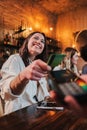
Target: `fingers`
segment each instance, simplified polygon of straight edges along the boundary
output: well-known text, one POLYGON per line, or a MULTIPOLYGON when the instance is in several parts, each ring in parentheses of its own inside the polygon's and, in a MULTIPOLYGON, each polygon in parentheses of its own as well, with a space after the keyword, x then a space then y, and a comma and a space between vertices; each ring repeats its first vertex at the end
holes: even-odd
MULTIPOLYGON (((70 109, 74 109, 75 111, 78 111, 78 110, 81 111, 81 108, 80 105, 77 103, 77 101, 71 96, 69 95, 64 98, 64 102, 69 106, 70 109)), ((52 90, 52 91, 50 91, 50 97, 58 100, 60 100, 60 98, 59 99, 57 93, 55 91, 52 90), (57 98, 58 98, 58 99, 57 98)))
MULTIPOLYGON (((32 72, 34 69, 37 74, 39 73, 43 76, 45 74, 47 74, 48 70, 49 69, 44 69, 43 71, 43 69, 38 63, 37 61, 35 62, 31 65, 32 72)), ((47 66, 47 65, 46 64, 46 66, 47 66)))
POLYGON ((51 69, 52 68, 48 65, 46 64, 48 63, 46 63, 41 60, 37 60, 33 62, 37 65, 39 65, 37 66, 41 69, 39 70, 46 71, 50 71, 51 69))
POLYGON ((49 66, 44 62, 40 60, 38 60, 34 61, 31 65, 30 67, 29 65, 29 69, 31 69, 31 72, 33 76, 34 80, 38 79, 36 80, 38 80, 42 77, 46 77, 47 76, 47 72, 51 70, 51 67, 49 66))
POLYGON ((55 91, 53 90, 52 90, 48 93, 50 93, 50 97, 54 99, 56 99, 57 95, 55 91))
POLYGON ((73 97, 69 95, 65 97, 64 100, 69 106, 70 108, 76 110, 74 111, 79 111, 77 110, 81 111, 81 108, 77 101, 73 98, 75 97, 73 97))
POLYGON ((39 80, 43 77, 47 76, 47 72, 51 70, 51 67, 49 66, 44 62, 40 60, 35 60, 37 61, 33 61, 32 64, 31 64, 24 69, 22 73, 22 74, 26 79, 33 80, 39 80))
MULTIPOLYGON (((73 114, 76 114, 78 116, 87 117, 87 105, 80 106, 80 104, 73 98, 75 97, 73 97, 69 95, 65 97, 64 100, 64 102, 67 104, 63 104, 64 106, 65 107, 73 111, 73 114)), ((50 97, 54 99, 56 99, 57 103, 58 101, 59 100, 61 99, 59 98, 58 97, 57 93, 53 90, 51 91, 50 92, 50 97)))

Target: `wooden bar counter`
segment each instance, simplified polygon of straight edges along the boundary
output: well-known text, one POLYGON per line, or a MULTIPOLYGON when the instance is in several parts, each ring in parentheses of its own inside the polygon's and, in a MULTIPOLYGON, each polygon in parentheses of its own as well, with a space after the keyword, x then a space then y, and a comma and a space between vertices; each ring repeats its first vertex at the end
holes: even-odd
POLYGON ((27 107, 12 113, 4 116, 0 118, 0 130, 87 130, 87 119, 80 118, 78 117, 70 111, 66 109, 63 111, 54 111, 44 110, 40 110, 35 107, 37 106, 35 103, 34 105, 27 107))

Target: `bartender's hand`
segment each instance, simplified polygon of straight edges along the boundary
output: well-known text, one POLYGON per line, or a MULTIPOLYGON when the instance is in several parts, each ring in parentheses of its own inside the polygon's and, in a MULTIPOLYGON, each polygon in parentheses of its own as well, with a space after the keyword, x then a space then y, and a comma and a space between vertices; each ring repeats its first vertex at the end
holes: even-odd
POLYGON ((75 114, 76 114, 83 117, 87 117, 87 102, 86 100, 86 104, 82 105, 81 105, 76 101, 74 97, 70 96, 66 96, 64 99, 64 101, 68 104, 69 108, 75 112, 75 114))
POLYGON ((25 79, 30 80, 36 80, 36 81, 41 79, 43 77, 47 76, 47 72, 51 70, 51 67, 46 64, 48 63, 46 63, 41 60, 36 60, 34 61, 21 72, 20 75, 21 80, 25 79))
MULTIPOLYGON (((64 100, 67 105, 65 105, 65 107, 71 110, 77 115, 83 117, 87 117, 87 104, 83 105, 80 105, 75 99, 75 98, 69 95, 65 97, 64 100)), ((50 97, 56 100, 56 102, 59 102, 60 98, 59 100, 58 96, 55 91, 50 91, 50 97)))

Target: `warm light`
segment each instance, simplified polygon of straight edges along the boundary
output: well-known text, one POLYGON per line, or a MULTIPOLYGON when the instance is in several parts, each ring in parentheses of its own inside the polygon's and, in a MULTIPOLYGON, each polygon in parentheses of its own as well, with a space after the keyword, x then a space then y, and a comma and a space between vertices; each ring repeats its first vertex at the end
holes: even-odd
POLYGON ((56 115, 54 114, 57 112, 53 111, 49 111, 50 116, 56 115))
POLYGON ((53 27, 50 27, 50 31, 54 30, 53 29, 53 27))
POLYGON ((32 27, 29 27, 29 31, 32 31, 32 27))
POLYGON ((62 32, 62 36, 63 38, 68 40, 70 36, 70 32, 66 30, 62 32))
POLYGON ((51 42, 52 42, 51 38, 50 41, 51 42))
POLYGON ((29 27, 28 29, 27 27, 23 34, 25 38, 26 37, 27 37, 33 29, 31 28, 33 27, 29 27))
POLYGON ((74 44, 71 46, 74 48, 77 46, 74 44))
POLYGON ((39 29, 40 27, 40 23, 36 22, 35 23, 35 28, 39 29))

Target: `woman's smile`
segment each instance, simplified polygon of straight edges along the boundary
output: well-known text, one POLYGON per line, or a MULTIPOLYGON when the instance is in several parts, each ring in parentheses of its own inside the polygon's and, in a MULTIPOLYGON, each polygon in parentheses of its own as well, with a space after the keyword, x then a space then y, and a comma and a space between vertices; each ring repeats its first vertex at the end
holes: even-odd
POLYGON ((34 42, 33 41, 33 46, 34 46, 39 49, 43 48, 42 47, 40 43, 34 42))

